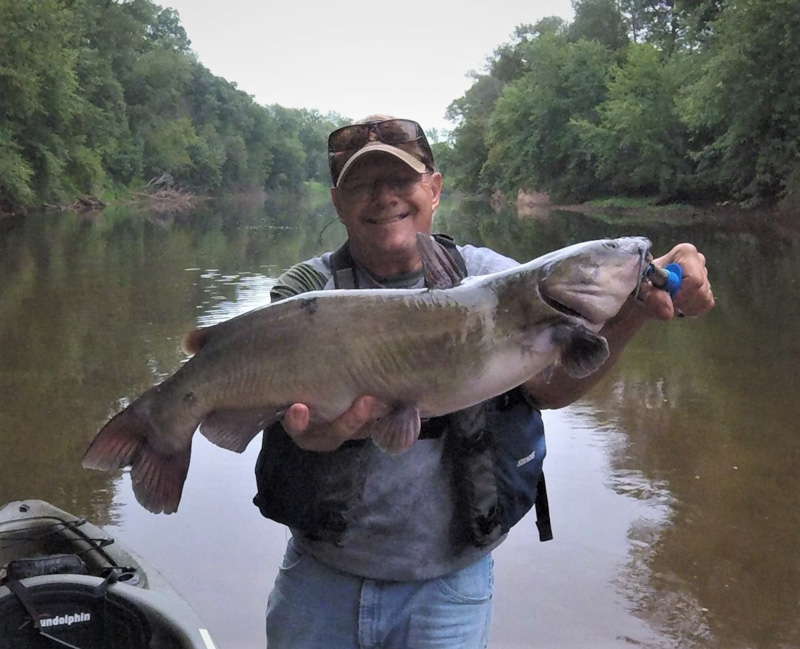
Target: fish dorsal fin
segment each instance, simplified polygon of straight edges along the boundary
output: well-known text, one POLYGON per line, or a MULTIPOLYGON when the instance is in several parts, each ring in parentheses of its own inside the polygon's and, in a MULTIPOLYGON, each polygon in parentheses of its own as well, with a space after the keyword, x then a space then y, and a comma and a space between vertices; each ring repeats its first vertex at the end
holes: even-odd
POLYGON ((194 355, 204 347, 211 338, 214 327, 210 326, 211 327, 202 327, 194 330, 186 334, 182 341, 182 348, 187 355, 194 355))
POLYGON ((432 236, 424 233, 418 232, 416 236, 418 250, 422 260, 426 286, 430 289, 442 289, 451 288, 458 285, 463 279, 462 272, 443 246, 439 245, 432 236))

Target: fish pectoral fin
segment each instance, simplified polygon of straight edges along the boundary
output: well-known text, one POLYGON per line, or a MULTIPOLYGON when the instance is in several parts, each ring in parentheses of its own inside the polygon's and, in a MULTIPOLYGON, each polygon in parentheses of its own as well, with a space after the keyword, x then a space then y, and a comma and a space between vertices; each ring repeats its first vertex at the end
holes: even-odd
POLYGON ((417 246, 422 262, 426 286, 430 289, 444 289, 451 288, 459 284, 464 278, 463 274, 446 250, 429 235, 421 232, 416 235, 417 246))
POLYGON ((549 365, 539 372, 536 376, 538 377, 546 383, 549 383, 552 377, 556 367, 557 363, 552 363, 554 364, 549 365))
POLYGON ((152 446, 146 445, 142 449, 133 465, 131 472, 131 477, 134 494, 138 502, 150 512, 170 514, 176 512, 180 501, 190 462, 191 446, 172 455, 162 455, 152 446))
POLYGON ((371 436, 373 443, 382 450, 392 455, 397 455, 409 449, 419 437, 421 424, 419 410, 412 406, 403 406, 392 411, 388 414, 370 423, 371 436))
POLYGON ((277 419, 278 413, 267 414, 262 410, 243 409, 245 410, 219 410, 211 412, 200 423, 200 433, 214 444, 228 450, 238 453, 242 453, 257 434, 277 419))
POLYGON ((553 333, 553 340, 561 347, 561 363, 566 373, 575 378, 583 378, 593 373, 599 369, 609 356, 608 344, 605 338, 594 333, 580 325, 567 324, 556 327, 553 333))

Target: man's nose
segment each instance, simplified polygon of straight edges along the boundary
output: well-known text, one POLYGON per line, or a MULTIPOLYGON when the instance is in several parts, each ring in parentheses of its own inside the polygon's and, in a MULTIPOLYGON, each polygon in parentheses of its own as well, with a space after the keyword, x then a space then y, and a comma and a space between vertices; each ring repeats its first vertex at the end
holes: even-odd
POLYGON ((373 182, 372 193, 373 200, 378 201, 391 201, 397 199, 397 194, 394 188, 388 180, 380 178, 382 179, 377 179, 373 182))

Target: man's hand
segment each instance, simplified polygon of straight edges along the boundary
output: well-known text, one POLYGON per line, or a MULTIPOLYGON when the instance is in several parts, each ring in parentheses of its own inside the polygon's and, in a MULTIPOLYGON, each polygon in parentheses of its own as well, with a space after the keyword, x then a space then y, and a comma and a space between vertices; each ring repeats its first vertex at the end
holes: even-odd
POLYGON ((642 282, 639 298, 630 297, 616 316, 606 323, 600 333, 608 341, 610 356, 600 369, 587 377, 576 379, 566 374, 560 367, 556 367, 548 379, 539 374, 524 384, 524 389, 533 402, 544 408, 560 408, 572 403, 581 397, 603 377, 616 362, 626 345, 646 322, 652 319, 669 320, 677 314, 688 316, 700 316, 714 307, 714 299, 708 279, 705 256, 698 252, 694 245, 681 242, 668 253, 652 262, 663 268, 670 263, 679 263, 683 273, 682 285, 673 300, 667 292, 642 282))
POLYGON ((701 315, 712 309, 715 303, 708 277, 705 256, 697 250, 695 246, 689 243, 680 243, 667 254, 654 260, 654 264, 662 268, 671 263, 680 264, 683 274, 681 286, 673 300, 667 292, 643 283, 639 298, 648 317, 663 320, 669 320, 676 314, 692 317, 701 315))
POLYGON ((303 404, 294 404, 285 412, 282 423, 287 433, 300 448, 311 451, 327 452, 335 450, 346 441, 365 438, 369 433, 362 430, 365 424, 388 413, 390 408, 374 396, 362 395, 355 400, 348 410, 334 421, 311 425, 308 407, 303 404))

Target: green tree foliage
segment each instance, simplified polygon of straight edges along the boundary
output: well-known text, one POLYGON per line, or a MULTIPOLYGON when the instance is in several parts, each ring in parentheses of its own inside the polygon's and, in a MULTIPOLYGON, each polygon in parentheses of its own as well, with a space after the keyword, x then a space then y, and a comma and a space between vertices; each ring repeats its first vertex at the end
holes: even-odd
POLYGON ((573 5, 575 12, 575 18, 567 30, 571 41, 588 40, 599 42, 614 51, 623 47, 629 42, 628 33, 623 15, 619 12, 618 0, 573 0, 573 5))
POLYGON ((0 0, 0 13, 3 17, 3 28, 0 32, 0 139, 3 150, 0 167, 4 171, 0 184, 7 200, 24 200, 31 196, 39 196, 46 200, 52 200, 68 194, 70 182, 66 174, 72 155, 81 144, 81 138, 72 128, 72 121, 81 111, 83 100, 79 92, 75 71, 76 55, 74 44, 74 15, 55 0, 0 0))
POLYGON ((705 145, 695 151, 700 169, 714 186, 723 187, 736 199, 747 204, 758 204, 779 198, 800 196, 800 115, 797 108, 800 98, 800 9, 796 0, 741 0, 726 6, 715 23, 715 36, 710 47, 708 58, 697 81, 687 89, 682 102, 686 121, 692 129, 703 136, 705 145))
POLYGON ((800 100, 800 2, 793 0, 575 0, 575 20, 569 24, 552 17, 532 26, 520 25, 510 42, 496 49, 483 74, 474 74, 473 86, 451 105, 448 116, 456 124, 444 155, 450 180, 460 190, 515 194, 519 190, 551 192, 557 198, 588 198, 611 193, 697 200, 733 199, 747 206, 800 200, 800 120, 796 108, 800 100))
POLYGON ((498 48, 489 62, 489 74, 482 75, 472 72, 473 85, 462 98, 455 100, 448 108, 447 117, 457 124, 452 134, 453 144, 448 152, 440 145, 437 160, 444 160, 447 170, 454 185, 464 190, 475 192, 487 192, 497 187, 497 182, 490 177, 491 170, 484 171, 484 166, 488 158, 490 149, 489 122, 497 102, 507 85, 517 80, 524 73, 529 56, 528 48, 532 40, 545 36, 551 38, 563 38, 565 26, 564 21, 558 18, 548 18, 534 25, 521 25, 515 31, 513 41, 498 48))
POLYGON ((488 120, 503 89, 503 82, 490 75, 475 76, 473 85, 462 98, 450 105, 447 113, 450 118, 459 121, 453 132, 455 140, 452 153, 444 156, 440 153, 437 159, 455 160, 456 164, 451 166, 450 172, 455 185, 469 191, 484 191, 492 189, 492 184, 483 177, 481 172, 488 155, 489 146, 487 142, 488 120))
POLYGON ((487 141, 489 151, 483 172, 485 178, 492 179, 497 187, 511 194, 519 188, 528 191, 548 191, 561 196, 583 196, 591 193, 595 184, 592 160, 571 124, 576 120, 595 121, 595 107, 605 98, 608 67, 612 53, 600 42, 583 40, 571 44, 563 35, 551 33, 539 36, 527 44, 526 69, 520 78, 506 86, 492 113, 487 141))
POLYGON ((177 183, 205 192, 271 188, 328 177, 324 140, 327 132, 343 119, 310 111, 261 106, 230 82, 215 76, 197 61, 177 12, 144 0, 0 0, 3 28, 0 32, 0 207, 11 208, 45 202, 68 202, 80 193, 99 195, 138 186, 155 176, 169 173, 177 183))
POLYGON ((678 114, 676 100, 678 85, 674 65, 664 65, 660 53, 655 46, 647 44, 633 44, 628 48, 626 60, 623 65, 612 65, 607 98, 598 107, 599 120, 595 123, 584 119, 572 122, 578 129, 581 143, 593 154, 597 175, 603 183, 615 193, 628 195, 645 194, 671 197, 680 193, 681 183, 691 171, 687 153, 688 133, 678 114))

